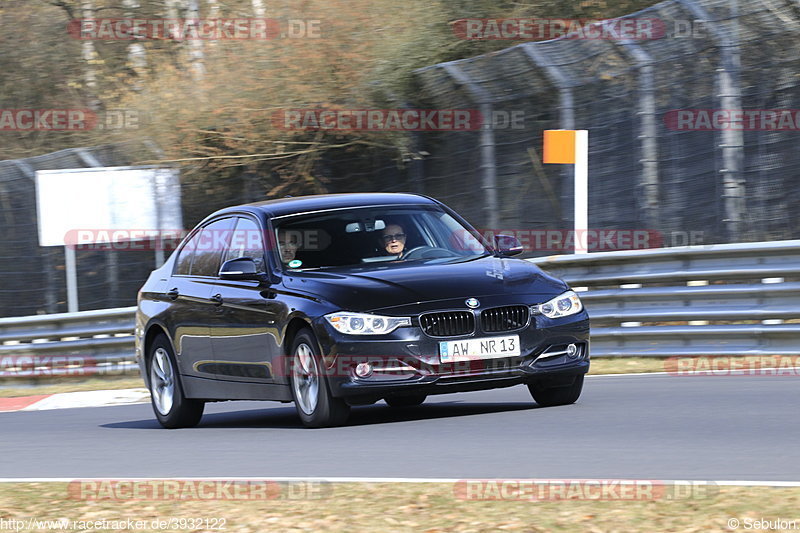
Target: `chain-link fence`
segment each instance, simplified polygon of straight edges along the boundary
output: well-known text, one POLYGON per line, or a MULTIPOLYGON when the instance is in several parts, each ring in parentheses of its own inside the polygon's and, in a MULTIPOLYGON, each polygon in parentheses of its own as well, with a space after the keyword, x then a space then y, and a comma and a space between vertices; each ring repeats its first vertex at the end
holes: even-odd
MULTIPOLYGON (((638 40, 565 39, 519 44, 499 52, 421 69, 413 73, 421 88, 417 102, 399 102, 400 107, 479 110, 491 126, 477 131, 411 133, 406 156, 390 149, 353 148, 325 153, 308 172, 314 183, 307 192, 396 191, 422 192, 444 201, 481 229, 566 230, 572 228, 572 183, 568 171, 560 166, 540 164, 543 129, 589 129, 590 229, 653 230, 662 234, 664 246, 689 244, 687 233, 699 232, 703 243, 752 241, 800 238, 800 220, 792 214, 800 205, 799 119, 792 128, 678 128, 669 120, 676 110, 769 110, 798 108, 800 60, 800 4, 795 0, 669 0, 628 17, 661 21, 664 35, 638 40)), ((0 274, 0 317, 67 311, 63 249, 38 247, 34 172, 38 170, 143 164, 162 158, 155 147, 142 143, 62 151, 22 160, 0 162, 0 274)), ((80 310, 132 305, 138 288, 156 263, 153 251, 77 251, 80 310)), ((187 229, 218 208, 265 199, 282 180, 267 167, 238 168, 208 177, 196 167, 184 167, 181 178, 183 220, 187 229)), ((558 253, 558 249, 532 247, 535 255, 558 253)))
POLYGON ((699 232, 706 243, 800 238, 800 223, 792 211, 800 206, 799 150, 800 124, 796 124, 800 81, 800 4, 794 0, 668 0, 625 18, 658 22, 652 38, 620 39, 565 38, 520 44, 492 54, 432 66, 415 71, 428 104, 440 108, 476 109, 501 116, 524 113, 524 128, 494 127, 491 132, 442 134, 427 144, 425 191, 442 199, 483 227, 543 229, 572 227, 572 182, 560 166, 541 166, 542 129, 589 129, 589 227, 595 229, 651 229, 662 233, 665 245, 684 245, 686 232, 699 232), (791 123, 781 128, 759 127, 764 114, 755 114, 755 127, 726 126, 706 128, 699 122, 675 123, 676 110, 786 110, 791 123))
MULTIPOLYGON (((0 317, 67 312, 67 298, 64 246, 39 247, 35 172, 41 170, 128 166, 154 162, 163 156, 157 147, 147 142, 136 142, 85 148, 69 149, 24 159, 0 161, 0 219, 3 225, 0 235, 0 317)), ((161 255, 146 243, 117 246, 89 246, 76 248, 76 258, 79 310, 99 309, 135 305, 137 292, 161 257, 168 257, 176 243, 173 230, 189 230, 209 214, 224 207, 268 199, 268 192, 281 180, 267 172, 247 168, 210 176, 197 166, 185 166, 181 176, 181 205, 184 228, 171 228, 166 248, 161 255)), ((365 158, 363 154, 346 152, 327 157, 316 166, 317 177, 329 192, 369 191, 373 190, 400 191, 413 189, 406 166, 398 163, 385 153, 365 158)), ((126 209, 136 209, 137 205, 127 205, 126 209)), ((76 196, 86 191, 74 190, 76 196)))
MULTIPOLYGON (((0 161, 0 217, 2 224, 0 235, 0 316, 10 316, 62 312, 67 311, 64 247, 39 247, 38 236, 35 173, 39 170, 47 170, 130 165, 133 160, 144 157, 145 147, 108 145, 99 147, 69 149, 25 159, 0 161)), ((93 250, 76 250, 80 310, 130 305, 135 302, 136 292, 154 265, 154 252, 134 251, 121 252, 93 250)), ((83 193, 76 189, 75 194, 83 193)), ((70 198, 64 198, 66 204, 70 198)))

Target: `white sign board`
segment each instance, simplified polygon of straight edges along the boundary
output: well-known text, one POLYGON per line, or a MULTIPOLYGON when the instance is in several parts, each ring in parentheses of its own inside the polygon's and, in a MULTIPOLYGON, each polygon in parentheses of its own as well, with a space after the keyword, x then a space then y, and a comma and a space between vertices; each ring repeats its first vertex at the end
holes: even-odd
POLYGON ((39 237, 39 246, 60 246, 105 240, 101 237, 114 235, 113 230, 120 230, 115 235, 138 234, 143 230, 153 235, 161 231, 173 232, 182 229, 179 174, 178 169, 143 166, 139 167, 110 167, 36 171, 36 185, 39 237))

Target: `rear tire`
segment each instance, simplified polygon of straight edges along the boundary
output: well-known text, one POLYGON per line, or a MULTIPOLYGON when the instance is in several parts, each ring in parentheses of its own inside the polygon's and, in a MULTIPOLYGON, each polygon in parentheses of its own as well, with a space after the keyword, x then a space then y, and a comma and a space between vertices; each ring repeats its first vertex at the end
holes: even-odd
POLYGON ((154 339, 149 351, 149 386, 153 410, 159 423, 165 428, 169 429, 193 427, 198 424, 203 414, 205 403, 199 400, 185 398, 175 357, 171 346, 165 335, 161 334, 154 339))
POLYGON ((396 396, 385 398, 385 402, 390 406, 396 408, 412 407, 421 405, 427 399, 427 395, 422 394, 418 395, 396 396))
POLYGON ((577 401, 581 394, 584 380, 584 374, 577 375, 573 384, 566 386, 545 388, 534 384, 529 384, 528 387, 531 394, 536 403, 543 407, 573 404, 577 401))
POLYGON ((298 332, 294 339, 290 353, 290 386, 298 414, 302 422, 306 427, 315 428, 339 426, 345 423, 349 417, 350 407, 343 399, 333 397, 323 370, 324 369, 317 342, 311 330, 304 328, 298 332))

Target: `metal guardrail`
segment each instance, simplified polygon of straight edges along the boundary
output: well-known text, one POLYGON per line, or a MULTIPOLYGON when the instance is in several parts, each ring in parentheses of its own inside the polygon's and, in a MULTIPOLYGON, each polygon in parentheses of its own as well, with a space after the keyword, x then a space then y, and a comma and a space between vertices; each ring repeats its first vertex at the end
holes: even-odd
MULTIPOLYGON (((787 320, 800 319, 800 240, 769 243, 738 244, 556 256, 530 260, 544 269, 564 279, 579 291, 592 320, 592 356, 697 356, 800 355, 800 321, 786 324, 787 320)), ((135 373, 133 337, 135 306, 93 311, 0 319, 0 377, 35 377, 135 373)))
POLYGON ((564 279, 578 290, 592 320, 592 357, 615 356, 701 356, 800 355, 800 321, 786 324, 786 320, 800 319, 800 240, 767 242, 597 253, 543 258, 530 260, 545 270, 564 279))
POLYGON ((20 377, 25 378, 122 374, 139 372, 134 360, 134 319, 135 307, 127 307, 79 312, 6 318, 0 319, 0 378, 20 377))

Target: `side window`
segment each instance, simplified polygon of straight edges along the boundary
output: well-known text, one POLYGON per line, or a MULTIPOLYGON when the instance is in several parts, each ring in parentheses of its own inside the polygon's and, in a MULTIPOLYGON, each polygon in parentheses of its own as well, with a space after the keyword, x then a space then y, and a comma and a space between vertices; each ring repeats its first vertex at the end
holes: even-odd
POLYGON ((230 242, 230 246, 225 257, 225 261, 242 257, 248 257, 253 259, 256 264, 258 272, 262 273, 266 272, 265 268, 263 238, 262 232, 257 222, 249 218, 239 218, 230 242))
POLYGON ((200 233, 194 255, 194 260, 191 267, 191 276, 201 276, 216 277, 219 271, 222 254, 227 248, 235 221, 235 217, 231 217, 223 219, 217 220, 204 227, 200 233))
POLYGON ((192 262, 199 238, 200 232, 198 231, 182 248, 176 262, 175 275, 182 275, 184 276, 189 275, 192 262))

